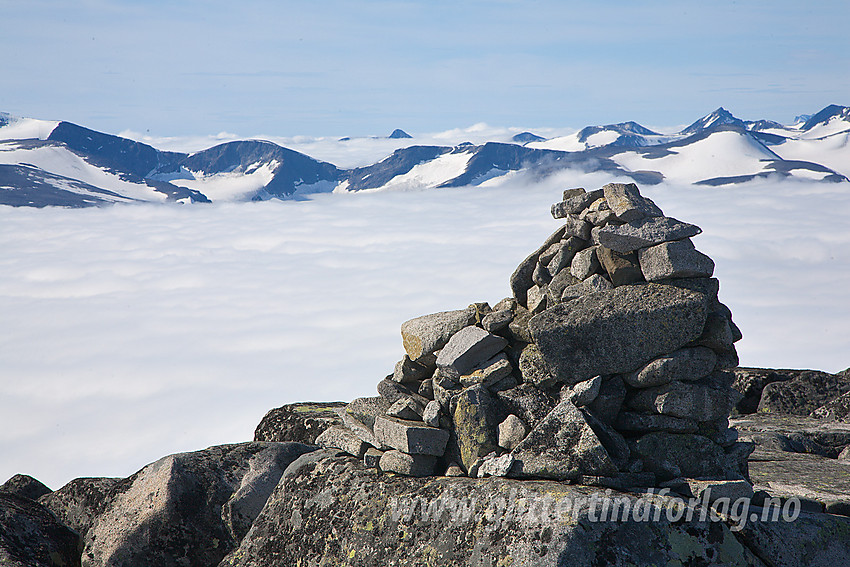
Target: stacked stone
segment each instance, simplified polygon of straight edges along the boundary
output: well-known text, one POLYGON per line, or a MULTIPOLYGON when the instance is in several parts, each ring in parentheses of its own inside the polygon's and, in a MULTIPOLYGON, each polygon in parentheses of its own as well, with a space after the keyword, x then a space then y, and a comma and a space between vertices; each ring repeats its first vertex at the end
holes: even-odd
POLYGON ((678 478, 733 480, 746 479, 751 444, 737 442, 737 433, 728 427, 728 416, 740 396, 731 386, 735 376, 725 370, 738 365, 734 342, 742 338, 727 307, 719 302, 713 260, 696 250, 690 239, 702 231, 696 226, 668 217, 633 184, 610 184, 597 191, 570 189, 552 209, 553 216, 565 223, 517 268, 510 280, 513 295, 494 306, 479 302, 465 309, 422 316, 404 323, 401 329, 406 355, 378 386, 379 397, 356 399, 340 412, 344 423, 325 432, 316 442, 351 453, 379 470, 417 476, 434 474, 554 479, 616 487, 651 486, 678 478))

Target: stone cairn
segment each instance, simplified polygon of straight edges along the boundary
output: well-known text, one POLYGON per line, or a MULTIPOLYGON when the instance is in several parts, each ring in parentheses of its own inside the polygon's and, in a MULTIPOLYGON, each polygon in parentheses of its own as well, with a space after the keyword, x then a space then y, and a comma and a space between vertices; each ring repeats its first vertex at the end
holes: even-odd
POLYGON ((731 386, 738 361, 734 343, 742 337, 727 307, 719 302, 713 260, 695 249, 691 239, 702 231, 699 227, 668 217, 633 184, 609 184, 598 190, 569 189, 552 208, 553 216, 566 222, 517 267, 510 280, 513 295, 492 306, 478 302, 465 309, 425 315, 401 324, 405 355, 392 374, 378 384, 378 397, 358 398, 339 411, 343 423, 324 431, 316 443, 349 453, 378 470, 414 476, 430 475, 556 479, 615 488, 650 487, 680 479, 747 480, 747 460, 753 445, 737 441, 737 432, 729 427, 728 416, 740 396, 731 386))

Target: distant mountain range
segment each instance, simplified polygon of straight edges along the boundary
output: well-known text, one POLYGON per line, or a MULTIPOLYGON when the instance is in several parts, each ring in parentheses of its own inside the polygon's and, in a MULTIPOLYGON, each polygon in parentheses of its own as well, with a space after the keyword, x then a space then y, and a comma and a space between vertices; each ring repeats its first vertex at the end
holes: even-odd
POLYGON ((571 135, 548 139, 531 132, 522 132, 509 139, 445 146, 416 144, 416 138, 399 129, 386 138, 405 145, 375 164, 346 170, 268 141, 246 140, 228 142, 194 153, 166 152, 137 141, 91 130, 71 123, 19 118, 0 112, 0 204, 16 206, 51 206, 84 207, 119 202, 167 202, 196 203, 284 198, 316 192, 438 188, 499 183, 500 178, 522 170, 541 177, 566 168, 587 172, 600 171, 648 185, 665 181, 712 186, 733 185, 763 178, 792 179, 826 182, 849 182, 850 172, 850 107, 831 105, 815 114, 801 116, 793 126, 766 120, 743 121, 721 107, 676 133, 658 133, 633 122, 586 127, 571 135))

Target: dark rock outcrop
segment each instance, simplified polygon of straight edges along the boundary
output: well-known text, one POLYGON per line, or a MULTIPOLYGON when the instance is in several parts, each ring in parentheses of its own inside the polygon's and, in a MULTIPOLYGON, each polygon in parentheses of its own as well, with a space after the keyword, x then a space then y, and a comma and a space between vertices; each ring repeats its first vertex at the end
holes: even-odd
POLYGON ((130 477, 115 484, 101 502, 102 512, 96 515, 86 533, 82 565, 87 566, 119 566, 156 565, 160 567, 191 565, 215 565, 238 544, 238 536, 245 531, 261 508, 286 466, 303 453, 314 450, 313 446, 294 443, 255 443, 212 447, 202 451, 172 455, 149 465, 130 477), (276 471, 277 478, 267 478, 276 471))
POLYGON ((40 498, 39 502, 54 513, 65 525, 71 528, 85 538, 92 524, 99 515, 103 513, 116 487, 123 479, 113 478, 79 478, 71 481, 61 488, 40 498))
POLYGON ((79 567, 82 544, 79 534, 62 524, 50 511, 31 499, 6 492, 0 492, 0 564, 4 567, 79 567))
POLYGON ((5 493, 36 500, 42 496, 51 492, 49 488, 36 479, 28 475, 20 474, 16 474, 2 485, 0 485, 0 493, 5 493))
POLYGON ((656 495, 642 500, 646 516, 634 516, 640 493, 620 493, 550 481, 521 481, 497 478, 484 479, 418 478, 381 474, 350 457, 314 452, 293 463, 241 544, 221 564, 226 567, 269 567, 278 565, 425 566, 462 565, 466 566, 651 565, 839 565, 850 552, 850 519, 827 515, 804 516, 792 522, 748 522, 741 532, 733 532, 734 521, 700 521, 696 512, 691 520, 669 521, 667 514, 681 501, 674 497, 656 495), (631 513, 614 521, 601 521, 601 497, 617 498, 619 515, 628 501, 631 513), (822 536, 823 545, 811 545, 822 536))
POLYGON ((342 420, 336 412, 337 409, 343 408, 347 405, 342 402, 303 402, 284 405, 269 411, 262 419, 255 430, 254 441, 263 442, 291 442, 313 444, 321 433, 332 425, 342 425, 342 420))
POLYGON ((773 382, 764 386, 758 408, 758 412, 765 412, 805 416, 809 415, 823 405, 835 398, 850 391, 850 378, 842 373, 835 375, 817 371, 804 371, 799 373, 789 380, 773 382))

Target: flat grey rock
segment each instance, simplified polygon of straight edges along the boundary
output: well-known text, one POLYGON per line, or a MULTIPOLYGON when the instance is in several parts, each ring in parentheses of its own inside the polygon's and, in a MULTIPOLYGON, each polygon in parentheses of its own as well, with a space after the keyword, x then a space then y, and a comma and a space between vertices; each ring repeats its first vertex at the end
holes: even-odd
POLYGON ((449 435, 448 431, 428 426, 421 422, 402 420, 386 416, 380 416, 375 420, 374 432, 377 439, 383 444, 408 454, 440 456, 444 454, 449 435))
POLYGON ((414 361, 406 354, 396 365, 391 379, 400 383, 406 383, 417 382, 429 377, 433 372, 434 368, 433 366, 414 361))
POLYGON ((715 265, 712 259, 706 255, 696 250, 690 239, 684 239, 664 243, 638 250, 638 256, 642 273, 647 282, 673 278, 710 277, 713 273, 715 265))
POLYGON ((614 286, 611 282, 601 275, 594 273, 579 283, 566 287, 561 295, 561 301, 569 301, 578 297, 592 293, 611 290, 614 286))
POLYGON ((505 338, 488 332, 478 326, 467 326, 453 335, 446 345, 440 352, 437 358, 437 363, 439 367, 449 368, 462 375, 474 369, 481 363, 493 357, 507 346, 508 342, 505 338))
POLYGON ((608 225, 598 230, 598 238, 601 245, 618 252, 625 253, 671 241, 692 237, 701 233, 701 229, 695 225, 683 222, 670 217, 648 217, 621 225, 608 225))
POLYGON ((698 429, 698 423, 694 420, 686 418, 679 418, 671 416, 658 414, 645 414, 628 411, 623 411, 618 414, 614 425, 617 430, 626 432, 643 433, 661 431, 673 433, 695 433, 698 429))
POLYGON ((728 416, 740 396, 737 392, 731 389, 716 389, 702 384, 686 383, 676 381, 665 385, 636 391, 626 401, 627 406, 640 412, 649 412, 681 418, 692 419, 700 422, 716 420, 728 416))
POLYGON ((365 442, 353 432, 341 425, 335 425, 324 431, 316 440, 316 444, 323 448, 330 449, 338 449, 348 454, 358 458, 362 458, 368 447, 366 442, 365 442))
POLYGON ((704 294, 671 286, 650 283, 641 285, 617 287, 609 291, 586 295, 569 302, 559 304, 533 317, 529 323, 529 329, 551 374, 558 380, 570 384, 579 382, 597 375, 617 374, 633 371, 656 357, 673 351, 700 337, 707 317, 708 300, 704 294))
POLYGON ((388 408, 386 414, 389 416, 405 420, 421 420, 424 410, 426 404, 417 401, 410 397, 404 397, 397 400, 388 408))
POLYGON ((509 361, 507 356, 503 351, 492 358, 482 363, 467 374, 462 375, 458 378, 461 386, 466 387, 477 385, 479 384, 486 388, 488 388, 510 375, 513 369, 509 361))
POLYGON ((337 412, 342 420, 342 425, 370 446, 378 448, 384 448, 377 440, 371 428, 367 426, 343 408, 339 408, 337 412))
POLYGON ((508 327, 514 316, 512 309, 502 309, 504 310, 494 311, 486 315, 482 320, 482 327, 487 331, 493 333, 500 331, 508 327))
POLYGON ((479 465, 475 475, 477 478, 496 477, 503 477, 507 476, 513 466, 514 460, 512 454, 508 453, 499 456, 494 453, 485 457, 479 465))
POLYGON ((432 456, 418 454, 416 455, 407 454, 397 450, 390 450, 385 452, 381 455, 378 463, 381 470, 387 472, 392 472, 403 475, 414 477, 423 477, 433 475, 436 464, 436 457, 432 456))
POLYGON ((566 513, 540 514, 543 502, 565 503, 586 502, 593 493, 602 494, 606 490, 554 481, 518 482, 512 479, 426 478, 386 475, 376 481, 375 472, 350 458, 329 457, 303 468, 287 479, 270 500, 249 535, 221 567, 256 567, 268 565, 318 565, 332 557, 351 565, 445 565, 460 566, 511 565, 518 566, 593 565, 619 567, 629 565, 717 565, 763 567, 767 565, 824 565, 838 567, 850 553, 850 543, 844 536, 850 529, 850 520, 840 516, 804 514, 794 522, 749 522, 741 533, 729 530, 734 523, 687 520, 669 522, 664 515, 680 499, 669 495, 640 500, 640 494, 612 490, 611 496, 635 509, 638 502, 644 502, 649 520, 592 521, 586 504, 577 511, 575 520, 563 521, 566 513), (446 504, 465 501, 482 503, 466 515, 447 513, 446 504), (509 502, 511 514, 492 514, 493 521, 484 521, 484 512, 496 502, 509 502), (422 520, 421 505, 432 504, 444 511, 422 520))
POLYGON ((693 381, 698 380, 710 374, 715 368, 717 361, 717 355, 710 349, 705 347, 682 348, 669 354, 653 360, 636 372, 624 375, 624 380, 631 386, 637 388, 644 388, 664 385, 674 380, 687 381, 693 381))

